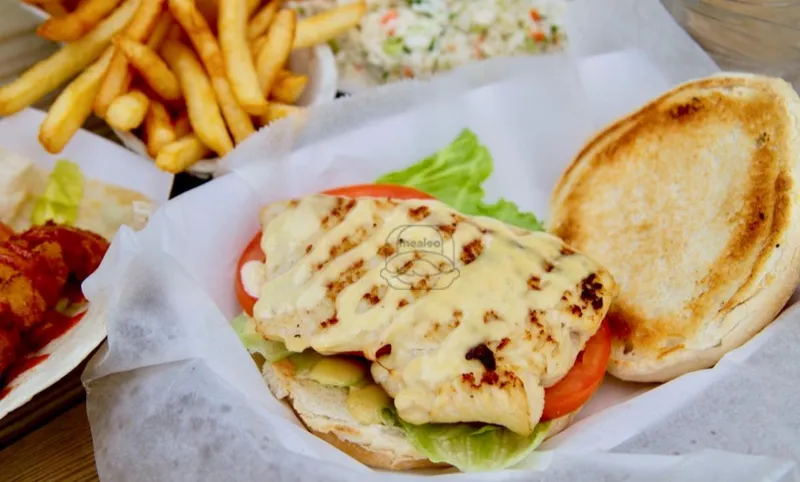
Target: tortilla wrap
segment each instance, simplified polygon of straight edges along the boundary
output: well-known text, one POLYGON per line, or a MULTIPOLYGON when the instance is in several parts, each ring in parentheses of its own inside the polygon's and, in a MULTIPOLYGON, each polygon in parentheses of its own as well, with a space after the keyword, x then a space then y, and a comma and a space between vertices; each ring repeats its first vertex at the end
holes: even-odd
MULTIPOLYGON (((155 203, 144 195, 126 188, 84 177, 83 182, 83 194, 78 207, 78 214, 74 226, 94 232, 110 240, 121 225, 127 225, 136 230, 143 228, 155 207, 155 203)), ((31 161, 12 152, 0 149, 0 220, 18 232, 30 228, 33 211, 37 201, 45 190, 50 172, 39 168, 31 161)))

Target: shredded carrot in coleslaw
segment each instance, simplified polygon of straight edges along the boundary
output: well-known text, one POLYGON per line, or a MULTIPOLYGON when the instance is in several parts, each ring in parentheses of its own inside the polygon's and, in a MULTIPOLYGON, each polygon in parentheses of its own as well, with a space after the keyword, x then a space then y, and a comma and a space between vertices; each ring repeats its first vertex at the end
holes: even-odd
POLYGON ((396 9, 392 9, 388 11, 381 17, 381 25, 385 25, 394 20, 398 18, 398 13, 396 9))

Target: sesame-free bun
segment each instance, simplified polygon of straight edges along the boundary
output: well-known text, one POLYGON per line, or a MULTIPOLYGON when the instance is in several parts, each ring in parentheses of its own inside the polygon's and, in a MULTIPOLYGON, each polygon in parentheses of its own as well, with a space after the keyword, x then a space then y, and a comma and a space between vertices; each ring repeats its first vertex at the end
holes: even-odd
POLYGON ((726 353, 744 344, 775 318, 800 281, 800 226, 798 172, 800 99, 790 85, 783 80, 747 74, 723 74, 682 84, 595 135, 566 170, 552 193, 548 229, 610 270, 620 289, 608 315, 614 336, 609 372, 620 379, 645 382, 665 381, 687 372, 712 366, 726 353))
MULTIPOLYGON (((286 400, 309 431, 364 464, 373 468, 397 471, 420 469, 448 468, 450 465, 433 463, 415 449, 407 440, 405 434, 401 429, 378 424, 372 425, 363 425, 351 416, 346 406, 347 389, 323 385, 311 380, 297 378, 293 365, 287 359, 273 364, 265 363, 262 369, 263 376, 272 393, 279 399, 286 400)), ((551 437, 567 427, 577 411, 567 416, 553 420, 547 438, 551 437)))

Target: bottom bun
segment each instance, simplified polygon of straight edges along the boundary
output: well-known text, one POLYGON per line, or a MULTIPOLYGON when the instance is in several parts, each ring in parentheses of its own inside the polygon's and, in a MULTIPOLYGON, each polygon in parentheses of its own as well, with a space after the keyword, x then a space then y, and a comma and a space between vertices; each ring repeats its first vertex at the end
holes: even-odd
MULTIPOLYGON (((417 451, 406 438, 405 433, 399 428, 379 424, 363 425, 351 416, 346 406, 348 389, 322 385, 313 381, 297 378, 293 365, 287 359, 273 364, 265 363, 262 370, 265 381, 274 395, 279 399, 286 401, 309 431, 365 465, 379 469, 398 471, 420 469, 449 468, 450 464, 434 463, 417 451)), ((553 420, 545 438, 550 438, 568 427, 577 411, 553 420)))
POLYGON ((425 469, 443 469, 451 467, 448 463, 435 463, 422 456, 422 458, 395 458, 392 453, 373 451, 363 446, 343 439, 334 432, 320 432, 309 428, 310 432, 355 459, 367 466, 378 469, 397 471, 401 471, 425 469))

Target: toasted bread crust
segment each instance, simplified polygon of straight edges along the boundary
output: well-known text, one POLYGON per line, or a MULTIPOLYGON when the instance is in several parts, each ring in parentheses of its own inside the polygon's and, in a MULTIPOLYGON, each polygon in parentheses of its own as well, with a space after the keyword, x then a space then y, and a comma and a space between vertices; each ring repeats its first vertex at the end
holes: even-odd
MULTIPOLYGON (((435 463, 421 456, 414 457, 387 450, 381 451, 373 450, 364 445, 346 440, 343 437, 360 431, 360 427, 355 427, 339 424, 329 424, 326 430, 318 430, 312 427, 315 423, 305 417, 295 406, 295 395, 292 391, 293 384, 280 382, 290 382, 296 375, 294 368, 288 361, 284 360, 273 364, 264 364, 263 371, 265 377, 273 381, 267 384, 275 396, 286 400, 298 418, 310 432, 362 463, 372 468, 395 471, 430 469, 443 469, 452 468, 448 463, 435 463)), ((568 427, 580 409, 557 419, 553 420, 546 439, 554 436, 568 427)))
POLYGON ((798 158, 800 154, 797 132, 800 100, 790 86, 781 80, 742 74, 728 74, 686 83, 605 129, 590 141, 565 172, 556 187, 551 200, 550 230, 605 265, 620 284, 620 294, 608 316, 615 335, 609 372, 623 379, 660 382, 694 369, 711 366, 727 352, 745 342, 773 319, 798 283, 800 259, 794 259, 800 245, 796 203, 798 158))
POLYGON ((425 459, 397 459, 391 454, 384 452, 377 452, 369 450, 360 445, 341 439, 333 432, 327 432, 325 433, 313 430, 308 430, 313 434, 334 446, 360 462, 370 467, 385 470, 399 471, 425 469, 440 469, 452 467, 448 464, 437 464, 425 459))

